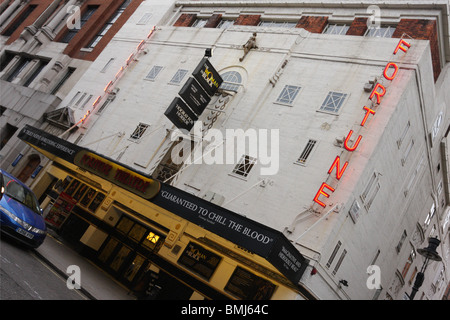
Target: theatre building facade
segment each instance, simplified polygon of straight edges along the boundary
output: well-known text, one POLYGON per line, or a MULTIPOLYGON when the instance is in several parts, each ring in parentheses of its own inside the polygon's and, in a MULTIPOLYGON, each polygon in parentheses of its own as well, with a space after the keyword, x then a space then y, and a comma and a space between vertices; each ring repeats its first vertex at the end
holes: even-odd
MULTIPOLYGON (((26 180, 40 198, 48 225, 76 249, 137 295, 146 293, 158 299, 408 299, 423 260, 418 250, 427 246, 429 237, 440 239, 437 250, 442 260, 430 263, 416 299, 442 299, 450 278, 450 197, 449 178, 450 88, 449 1, 270 1, 141 1, 55 110, 70 109, 74 120, 63 132, 52 133, 45 124, 21 126, 16 138, 41 157, 41 168, 26 180), (86 97, 93 97, 87 103, 75 104, 86 97)), ((6 169, 14 173, 20 169, 26 149, 11 154, 6 169)))
POLYGON ((53 161, 46 169, 46 174, 54 179, 46 191, 47 201, 52 203, 46 215, 46 223, 82 254, 103 268, 139 297, 153 295, 159 299, 269 299, 274 298, 295 299, 298 295, 310 299, 314 297, 307 291, 297 285, 309 262, 299 253, 282 233, 171 186, 155 180, 120 163, 30 126, 25 126, 18 136, 53 161))

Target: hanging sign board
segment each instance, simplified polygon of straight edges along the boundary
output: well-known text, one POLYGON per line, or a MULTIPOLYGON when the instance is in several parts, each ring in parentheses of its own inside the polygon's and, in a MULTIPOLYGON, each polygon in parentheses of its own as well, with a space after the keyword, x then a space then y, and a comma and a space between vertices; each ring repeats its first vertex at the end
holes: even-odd
POLYGON ((188 131, 190 131, 194 125, 195 121, 199 119, 198 118, 182 99, 177 96, 172 102, 165 112, 166 117, 176 126, 180 129, 185 129, 188 131))
POLYGON ((195 79, 191 77, 188 80, 182 88, 179 93, 180 96, 197 115, 201 115, 207 105, 211 100, 211 99, 202 87, 198 83, 195 79))
POLYGON ((210 96, 214 95, 220 86, 222 84, 223 80, 219 74, 214 68, 208 59, 209 58, 203 58, 193 73, 194 77, 210 96))

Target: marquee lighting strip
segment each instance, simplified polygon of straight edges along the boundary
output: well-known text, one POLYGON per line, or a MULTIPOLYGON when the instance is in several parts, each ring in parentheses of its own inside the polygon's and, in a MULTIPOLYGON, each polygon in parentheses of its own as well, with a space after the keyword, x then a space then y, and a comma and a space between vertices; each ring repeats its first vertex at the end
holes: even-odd
POLYGON ((156 29, 156 26, 154 26, 150 31, 145 39, 141 40, 137 47, 135 49, 128 57, 125 62, 125 65, 120 67, 119 71, 117 72, 112 80, 108 82, 103 91, 104 91, 102 95, 98 96, 92 105, 91 109, 86 111, 82 118, 73 126, 65 132, 72 130, 71 129, 86 121, 103 99, 106 96, 110 94, 118 80, 120 79, 126 70, 130 65, 134 61, 136 61, 135 57, 137 57, 143 50, 145 46, 147 40, 152 36, 156 29))

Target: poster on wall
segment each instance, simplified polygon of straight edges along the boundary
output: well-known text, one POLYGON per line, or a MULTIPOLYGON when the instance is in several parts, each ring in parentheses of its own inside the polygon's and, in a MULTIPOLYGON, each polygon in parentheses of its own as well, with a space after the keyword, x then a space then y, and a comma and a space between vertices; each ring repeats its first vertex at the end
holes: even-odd
POLYGON ((228 292, 242 299, 247 300, 266 300, 270 299, 273 294, 276 287, 273 283, 254 274, 240 267, 236 267, 236 268, 226 285, 224 289, 228 292))
POLYGON ((70 196, 63 192, 62 192, 56 200, 54 204, 46 216, 45 221, 56 228, 60 228, 71 212, 76 203, 70 196))
POLYGON ((194 272, 209 280, 214 272, 218 265, 221 260, 221 257, 213 253, 194 243, 190 242, 185 249, 178 260, 178 264, 179 263, 194 272))

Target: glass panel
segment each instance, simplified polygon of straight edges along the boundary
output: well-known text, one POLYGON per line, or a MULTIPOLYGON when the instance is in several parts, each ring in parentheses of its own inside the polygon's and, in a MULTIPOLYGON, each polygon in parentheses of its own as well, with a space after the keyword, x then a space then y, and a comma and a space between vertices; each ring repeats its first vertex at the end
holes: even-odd
POLYGON ((124 246, 119 250, 119 251, 110 265, 110 266, 114 271, 118 271, 127 257, 128 255, 131 251, 128 247, 124 246))
POLYGON ((134 278, 141 267, 145 261, 145 258, 139 255, 137 255, 133 261, 129 266, 124 276, 127 280, 131 282, 134 278))
POLYGON ((99 260, 105 263, 108 259, 116 247, 118 243, 119 242, 115 239, 110 239, 108 243, 104 248, 102 251, 102 252, 99 257, 99 260))
POLYGON ((117 230, 125 234, 127 234, 130 230, 132 227, 134 223, 133 221, 125 217, 122 217, 122 218, 117 226, 117 230))
POLYGON ((138 224, 135 224, 129 234, 129 237, 139 242, 145 234, 146 230, 144 227, 138 224))

